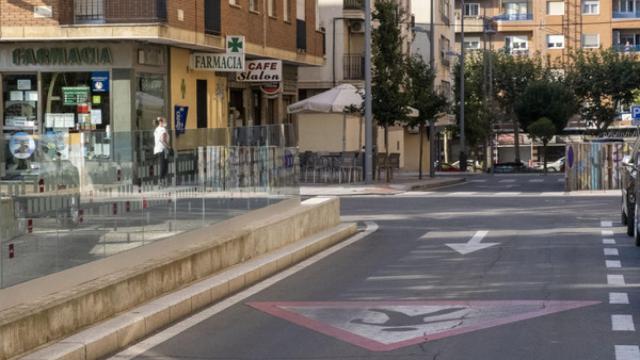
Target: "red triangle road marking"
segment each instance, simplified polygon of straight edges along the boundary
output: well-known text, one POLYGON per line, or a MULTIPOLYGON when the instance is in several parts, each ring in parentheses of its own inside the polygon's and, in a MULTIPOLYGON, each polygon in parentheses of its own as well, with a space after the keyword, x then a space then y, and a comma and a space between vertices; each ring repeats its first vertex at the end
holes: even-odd
POLYGON ((247 304, 256 309, 321 333, 372 351, 387 351, 426 342, 543 316, 569 310, 600 304, 598 301, 569 301, 515 300, 513 301, 356 301, 334 302, 251 302, 247 304))

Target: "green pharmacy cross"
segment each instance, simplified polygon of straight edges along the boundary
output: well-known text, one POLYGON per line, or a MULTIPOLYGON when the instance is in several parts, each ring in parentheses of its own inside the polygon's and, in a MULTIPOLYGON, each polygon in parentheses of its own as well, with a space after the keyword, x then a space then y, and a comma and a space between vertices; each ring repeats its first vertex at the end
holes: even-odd
POLYGON ((235 53, 240 52, 241 49, 243 49, 243 42, 237 37, 232 37, 228 42, 228 48, 229 48, 231 52, 235 53))

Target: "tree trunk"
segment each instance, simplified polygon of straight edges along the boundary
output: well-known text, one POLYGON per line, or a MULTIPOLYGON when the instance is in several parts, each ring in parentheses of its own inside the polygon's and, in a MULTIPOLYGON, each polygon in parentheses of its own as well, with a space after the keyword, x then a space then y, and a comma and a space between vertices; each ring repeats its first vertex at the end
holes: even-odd
POLYGON ((385 170, 385 180, 388 184, 390 182, 389 173, 390 173, 389 164, 389 152, 388 135, 389 131, 388 126, 389 125, 385 124, 384 129, 384 133, 385 153, 386 153, 385 160, 384 168, 385 170))
POLYGON ((513 124, 514 133, 515 159, 514 161, 517 163, 520 163, 520 143, 519 134, 520 136, 519 126, 517 118, 514 117, 513 124))
POLYGON ((543 140, 543 160, 544 174, 546 175, 548 171, 547 166, 547 148, 548 140, 543 140))
POLYGON ((419 126, 419 179, 422 180, 423 178, 423 150, 424 130, 424 124, 421 123, 419 126))

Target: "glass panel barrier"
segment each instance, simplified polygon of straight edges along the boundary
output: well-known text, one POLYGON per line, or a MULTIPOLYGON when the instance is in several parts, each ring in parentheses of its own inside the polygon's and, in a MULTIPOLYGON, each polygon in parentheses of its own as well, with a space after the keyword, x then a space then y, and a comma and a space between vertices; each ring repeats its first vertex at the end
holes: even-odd
POLYGON ((153 131, 125 132, 49 132, 42 134, 27 132, 15 132, 0 139, 0 226, 0 287, 6 287, 112 255, 181 233, 203 227, 291 197, 299 196, 298 173, 298 153, 291 127, 283 125, 250 128, 186 130, 180 133, 167 131, 171 150, 154 154, 155 140, 153 131))

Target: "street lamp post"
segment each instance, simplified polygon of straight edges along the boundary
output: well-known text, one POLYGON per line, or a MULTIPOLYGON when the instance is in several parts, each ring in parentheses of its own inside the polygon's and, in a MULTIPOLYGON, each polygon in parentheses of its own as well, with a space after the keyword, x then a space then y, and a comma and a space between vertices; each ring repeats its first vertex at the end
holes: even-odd
POLYGON ((373 182, 373 125, 372 102, 372 68, 371 64, 372 50, 371 0, 364 0, 365 14, 365 57, 364 61, 365 71, 365 183, 369 184, 373 182))
POLYGON ((465 52, 464 41, 465 37, 464 30, 465 1, 466 0, 461 0, 461 41, 460 64, 460 146, 461 146, 459 159, 460 169, 461 171, 465 172, 467 168, 466 143, 465 134, 465 58, 465 52))

